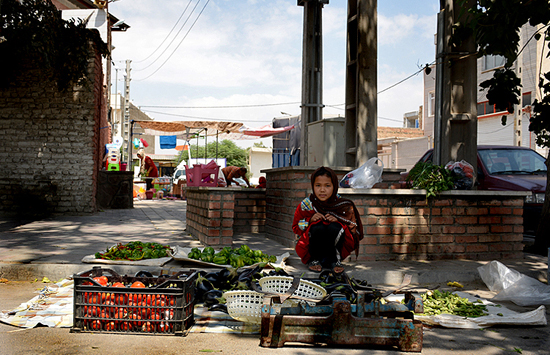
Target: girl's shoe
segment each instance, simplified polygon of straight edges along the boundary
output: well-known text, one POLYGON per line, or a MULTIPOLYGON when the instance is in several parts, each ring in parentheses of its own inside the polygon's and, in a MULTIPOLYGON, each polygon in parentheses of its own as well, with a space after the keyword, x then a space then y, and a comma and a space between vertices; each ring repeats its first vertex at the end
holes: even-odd
POLYGON ((322 267, 319 261, 317 260, 313 260, 308 263, 308 269, 311 271, 316 272, 320 272, 322 271, 322 267))

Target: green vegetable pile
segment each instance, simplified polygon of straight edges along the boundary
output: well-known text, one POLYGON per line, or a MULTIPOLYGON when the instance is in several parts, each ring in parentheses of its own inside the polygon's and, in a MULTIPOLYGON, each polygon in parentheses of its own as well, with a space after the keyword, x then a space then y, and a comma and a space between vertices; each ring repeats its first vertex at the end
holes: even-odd
POLYGON ((120 243, 110 248, 104 253, 99 252, 95 254, 95 259, 118 260, 126 260, 135 261, 145 259, 151 259, 160 258, 168 256, 169 246, 158 243, 145 243, 138 241, 130 242, 124 245, 120 243))
POLYGON ((188 258, 213 263, 220 265, 230 265, 235 268, 238 268, 249 265, 253 265, 257 263, 268 262, 276 262, 276 256, 264 254, 261 250, 251 250, 247 245, 243 245, 239 248, 225 247, 217 253, 212 247, 206 247, 201 251, 197 248, 192 248, 190 253, 188 254, 188 258))
MULTIPOLYGON (((481 304, 475 304, 464 298, 450 292, 440 292, 439 289, 422 294, 422 298, 424 307, 424 313, 421 315, 436 315, 444 313, 457 315, 467 317, 478 317, 487 315, 487 309, 485 305, 481 304)), ((475 301, 477 302, 481 303, 481 301, 475 301)))
POLYGON ((456 178, 443 166, 435 165, 431 162, 418 162, 411 170, 407 178, 407 186, 416 189, 426 189, 426 199, 434 197, 442 191, 444 191, 453 189, 456 178))

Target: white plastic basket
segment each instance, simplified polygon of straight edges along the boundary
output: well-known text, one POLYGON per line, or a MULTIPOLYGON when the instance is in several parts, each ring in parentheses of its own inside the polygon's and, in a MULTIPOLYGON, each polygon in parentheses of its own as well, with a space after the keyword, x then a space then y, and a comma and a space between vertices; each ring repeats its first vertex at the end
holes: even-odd
POLYGON ((227 309, 230 316, 235 319, 243 322, 261 324, 261 308, 264 294, 253 291, 226 291, 223 295, 226 301, 227 309))
MULTIPOLYGON (((284 276, 268 276, 260 279, 259 283, 263 291, 268 292, 284 294, 291 286, 293 282, 293 278, 284 276)), ((292 294, 294 295, 307 298, 320 299, 326 296, 326 290, 321 286, 306 280, 300 280, 299 288, 292 294)))
MULTIPOLYGON (((227 291, 222 295, 226 300, 227 309, 230 316, 237 320, 250 323, 261 324, 261 307, 263 303, 264 294, 253 291, 227 291)), ((283 294, 291 287, 293 278, 289 277, 270 276, 258 280, 263 291, 283 294)), ((304 280, 300 280, 300 284, 294 295, 303 297, 320 299, 326 295, 326 290, 317 284, 304 280)), ((273 304, 273 309, 276 313, 280 313, 280 308, 287 307, 295 307, 299 301, 291 299, 287 299, 282 304, 273 304)))

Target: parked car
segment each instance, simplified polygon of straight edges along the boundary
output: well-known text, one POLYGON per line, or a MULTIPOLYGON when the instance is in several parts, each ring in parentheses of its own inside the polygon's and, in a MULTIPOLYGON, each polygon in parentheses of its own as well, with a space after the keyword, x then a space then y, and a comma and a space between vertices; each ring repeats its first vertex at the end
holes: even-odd
MULTIPOLYGON (((477 167, 477 176, 476 189, 481 190, 504 191, 529 191, 533 193, 525 199, 524 208, 524 234, 534 235, 539 222, 544 201, 547 176, 546 158, 530 148, 514 146, 499 146, 479 145, 477 148, 478 152, 477 167)), ((432 161, 433 149, 429 149, 418 161, 420 162, 432 161)), ((402 174, 402 184, 404 185, 409 172, 402 174)))

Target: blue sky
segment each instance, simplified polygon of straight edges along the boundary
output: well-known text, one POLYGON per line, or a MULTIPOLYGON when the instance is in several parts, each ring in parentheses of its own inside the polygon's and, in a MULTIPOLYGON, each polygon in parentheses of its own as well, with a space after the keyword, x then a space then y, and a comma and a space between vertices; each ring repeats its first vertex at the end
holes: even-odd
MULTIPOLYGON (((281 112, 300 115, 301 85, 303 7, 299 7, 295 0, 119 0, 109 4, 109 11, 132 27, 126 32, 113 33, 113 58, 121 80, 126 59, 132 60, 130 97, 133 102, 156 120, 186 120, 213 119, 242 122, 254 128, 270 123, 274 117, 282 117, 281 112), (194 108, 157 108, 148 106, 181 106, 194 108), (226 106, 273 105, 249 107, 228 107, 226 106), (286 105, 271 104, 294 103, 286 105)), ((422 66, 433 61, 435 55, 434 38, 439 1, 403 0, 385 0, 378 3, 378 91, 382 90, 414 73, 422 66)), ((344 104, 345 70, 345 41, 347 0, 332 0, 323 8, 324 92, 324 105, 344 104)), ((420 74, 378 96, 378 126, 400 127, 404 113, 417 110, 422 103, 422 75, 420 74)), ((344 114, 341 106, 324 108, 324 114, 344 114)), ((117 84, 118 91, 122 91, 122 81, 117 84)))

